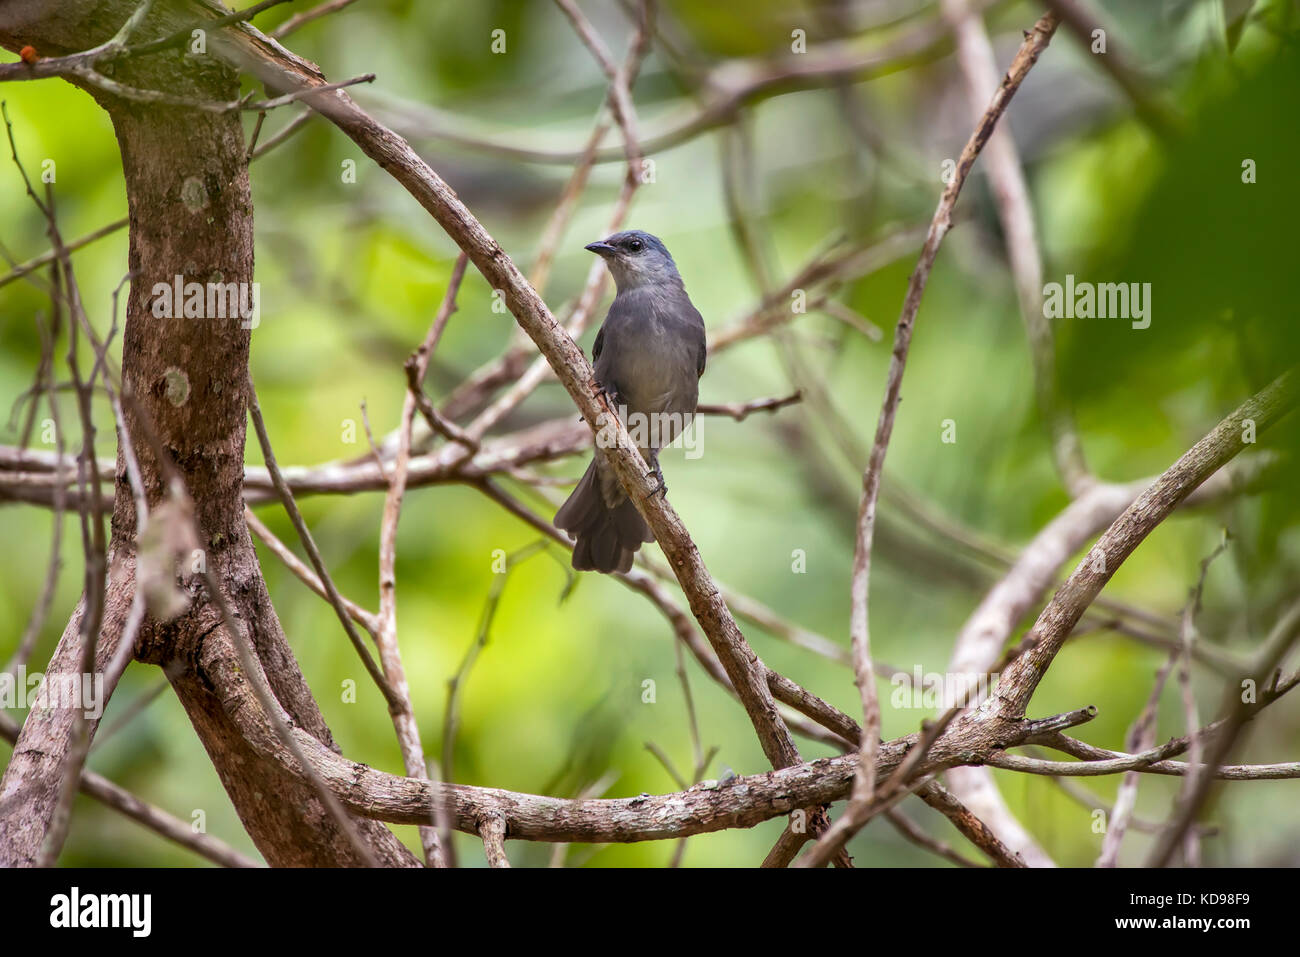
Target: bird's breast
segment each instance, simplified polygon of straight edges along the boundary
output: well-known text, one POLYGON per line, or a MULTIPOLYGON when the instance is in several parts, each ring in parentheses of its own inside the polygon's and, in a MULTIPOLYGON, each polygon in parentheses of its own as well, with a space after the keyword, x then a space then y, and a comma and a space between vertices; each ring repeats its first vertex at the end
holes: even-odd
POLYGON ((698 394, 697 356, 700 335, 691 328, 688 315, 695 315, 688 302, 686 311, 675 307, 672 297, 641 293, 637 295, 617 298, 605 323, 603 347, 596 370, 601 381, 618 389, 630 412, 648 413, 682 413, 695 411, 698 394))

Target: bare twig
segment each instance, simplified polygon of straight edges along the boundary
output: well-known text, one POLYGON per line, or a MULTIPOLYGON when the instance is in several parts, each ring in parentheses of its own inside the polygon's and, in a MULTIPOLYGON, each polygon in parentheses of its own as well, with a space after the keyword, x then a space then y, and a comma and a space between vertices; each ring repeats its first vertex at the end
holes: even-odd
MULTIPOLYGON (((1224 774, 1226 759, 1245 725, 1261 704, 1276 696, 1280 687, 1275 670, 1300 636, 1300 600, 1295 600, 1279 618, 1257 652, 1251 669, 1238 680, 1225 686, 1222 708, 1228 715, 1213 726, 1219 728, 1202 764, 1193 759, 1177 805, 1177 813, 1165 831, 1159 836, 1146 864, 1152 867, 1166 866, 1190 829, 1214 779, 1224 774), (1241 691, 1248 683, 1259 697, 1253 701, 1241 691)), ((1297 762, 1292 776, 1300 776, 1300 762, 1297 762)), ((1189 730, 1189 736, 1194 742, 1199 735, 1189 730)))
MULTIPOLYGON (((1029 343, 1038 403, 1049 428, 1052 452, 1057 468, 1070 494, 1077 496, 1092 482, 1071 414, 1058 391, 1053 335, 1042 305, 1043 270, 1029 193, 1015 143, 1005 121, 993 134, 984 150, 984 161, 1005 239, 1007 254, 1029 343)), ((957 44, 958 61, 963 72, 971 113, 978 120, 998 81, 992 45, 978 14, 972 10, 969 0, 944 0, 943 10, 952 27, 957 44)))
POLYGON ((249 414, 254 424, 265 463, 274 485, 319 579, 347 635, 368 673, 385 698, 391 713, 398 713, 401 709, 401 700, 388 681, 353 625, 351 616, 327 569, 276 461, 250 375, 249 380, 249 414))
MULTIPOLYGON (((395 693, 399 707, 390 709, 408 776, 427 778, 427 769, 398 643, 396 616, 396 537, 408 472, 412 424, 418 397, 423 399, 422 382, 429 360, 454 309, 466 266, 466 258, 461 254, 454 265, 447 289, 426 339, 407 363, 408 387, 404 402, 400 431, 401 439, 385 500, 380 532, 379 559, 379 627, 374 635, 385 677, 395 693)), ((441 849, 437 829, 432 822, 419 830, 427 864, 432 867, 446 866, 445 852, 441 849)))
POLYGON ((277 40, 281 40, 304 25, 308 23, 349 6, 357 0, 329 0, 315 7, 292 16, 270 33, 271 37, 277 40))
POLYGON ((773 412, 799 402, 802 398, 802 392, 798 391, 786 396, 751 400, 747 402, 741 402, 718 404, 700 404, 697 408, 696 413, 727 416, 737 421, 742 421, 752 413, 761 411, 773 412))
POLYGON ((884 816, 906 839, 950 862, 962 867, 977 867, 978 865, 959 854, 946 844, 932 837, 895 807, 885 811, 884 816))
MULTIPOLYGON (((1117 867, 1122 842, 1136 803, 1137 789, 1140 776, 1137 771, 1128 771, 1118 787, 1115 803, 1109 818, 1101 852, 1096 863, 1096 867, 1117 867)), ((1125 746, 1132 753, 1147 751, 1155 745, 1157 710, 1162 693, 1176 655, 1172 655, 1157 672, 1146 706, 1130 728, 1125 740, 1125 746)), ((1194 729, 1188 729, 1190 735, 1194 729)))
POLYGON ((479 833, 483 840, 487 861, 492 868, 509 868, 510 864, 505 851, 505 843, 507 827, 504 816, 500 814, 489 814, 483 818, 479 826, 479 833))
POLYGON ((875 514, 885 456, 893 429, 913 328, 925 286, 942 240, 952 224, 952 209, 976 159, 1019 86, 1050 41, 1058 22, 1054 14, 1042 16, 1030 31, 958 159, 953 179, 946 187, 934 214, 918 264, 912 273, 896 330, 886 390, 870 456, 864 474, 852 575, 851 632, 855 675, 864 713, 859 775, 855 783, 854 796, 835 828, 818 842, 824 845, 823 854, 842 845, 855 830, 875 800, 875 754, 879 739, 880 715, 870 650, 868 622, 868 592, 875 514))

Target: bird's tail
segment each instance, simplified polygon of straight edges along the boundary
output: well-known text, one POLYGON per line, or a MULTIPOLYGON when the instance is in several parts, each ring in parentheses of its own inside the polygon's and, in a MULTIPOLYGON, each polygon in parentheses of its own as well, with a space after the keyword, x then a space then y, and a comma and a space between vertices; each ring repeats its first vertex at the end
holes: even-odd
POLYGON ((654 541, 653 534, 608 467, 602 468, 598 458, 593 460, 571 495, 556 514, 554 522, 556 527, 567 532, 575 541, 572 559, 572 566, 578 570, 594 570, 606 573, 631 570, 634 554, 644 542, 654 541))

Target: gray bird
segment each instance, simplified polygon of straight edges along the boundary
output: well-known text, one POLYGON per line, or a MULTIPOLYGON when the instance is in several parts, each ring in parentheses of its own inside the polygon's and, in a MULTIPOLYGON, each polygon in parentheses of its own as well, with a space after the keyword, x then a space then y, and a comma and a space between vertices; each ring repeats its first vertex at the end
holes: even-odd
MULTIPOLYGON (((595 341, 593 353, 596 381, 619 412, 663 491, 663 480, 657 452, 676 437, 697 409, 698 381, 706 365, 706 340, 703 319, 690 301, 671 255, 659 238, 639 230, 629 230, 584 247, 604 258, 618 289, 595 341)), ((575 540, 572 563, 577 570, 628 571, 641 544, 655 538, 626 494, 598 442, 593 462, 555 517, 555 525, 575 540)))

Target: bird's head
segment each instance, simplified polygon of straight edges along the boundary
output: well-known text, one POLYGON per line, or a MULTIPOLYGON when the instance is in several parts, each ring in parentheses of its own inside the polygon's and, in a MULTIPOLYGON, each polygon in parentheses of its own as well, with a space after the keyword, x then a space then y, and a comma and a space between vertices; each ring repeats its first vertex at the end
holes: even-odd
POLYGON ((604 259, 620 291, 646 285, 668 283, 680 284, 681 280, 673 259, 661 240, 652 234, 639 230, 629 230, 614 234, 603 240, 588 244, 585 248, 599 255, 604 259))

